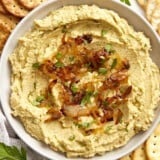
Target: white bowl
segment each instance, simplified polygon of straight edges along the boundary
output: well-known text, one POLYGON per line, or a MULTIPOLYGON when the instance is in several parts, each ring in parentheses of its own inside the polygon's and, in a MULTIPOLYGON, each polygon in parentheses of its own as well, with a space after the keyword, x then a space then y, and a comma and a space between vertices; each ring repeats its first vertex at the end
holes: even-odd
MULTIPOLYGON (((20 22, 9 38, 4 48, 1 59, 0 68, 0 75, 1 79, 0 86, 0 96, 3 110, 7 119, 14 130, 21 139, 29 146, 35 151, 44 156, 50 159, 59 160, 66 160, 67 158, 63 155, 52 150, 45 144, 38 141, 30 136, 24 129, 21 123, 11 115, 11 110, 9 102, 10 90, 10 67, 8 61, 8 57, 12 52, 16 46, 18 41, 19 37, 23 36, 25 32, 31 28, 34 19, 40 19, 46 16, 49 12, 65 5, 70 5, 91 4, 95 4, 101 7, 113 10, 128 21, 130 25, 134 26, 135 30, 144 32, 150 39, 152 47, 151 56, 154 62, 160 67, 160 53, 159 55, 160 47, 160 42, 157 35, 151 28, 149 23, 142 17, 137 14, 133 11, 127 6, 123 4, 116 0, 70 0, 50 0, 43 4, 34 10, 20 22)), ((92 158, 94 160, 114 160, 132 151, 139 145, 144 142, 154 129, 160 120, 160 107, 156 110, 154 122, 153 122, 151 127, 145 132, 139 134, 132 138, 125 146, 110 152, 107 152, 105 155, 92 158)))

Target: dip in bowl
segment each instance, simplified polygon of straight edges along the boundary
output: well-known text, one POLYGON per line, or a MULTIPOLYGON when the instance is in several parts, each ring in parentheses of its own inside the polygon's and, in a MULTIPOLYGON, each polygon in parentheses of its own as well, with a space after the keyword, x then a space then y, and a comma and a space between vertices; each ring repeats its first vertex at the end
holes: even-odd
POLYGON ((9 121, 18 135, 28 144, 27 141, 32 140, 30 146, 43 155, 49 158, 62 159, 66 159, 62 154, 50 150, 48 146, 42 147, 40 141, 44 142, 50 146, 53 150, 63 152, 69 157, 91 157, 96 156, 92 159, 115 159, 131 151, 146 139, 159 121, 157 105, 159 98, 159 76, 158 61, 153 62, 149 53, 152 50, 153 61, 158 55, 157 50, 160 45, 155 33, 150 28, 147 22, 124 6, 115 1, 109 1, 106 3, 89 1, 87 5, 80 1, 75 4, 68 1, 54 1, 46 3, 27 16, 17 27, 5 46, 2 58, 1 68, 6 65, 9 72, 3 72, 2 89, 7 93, 7 96, 1 95, 2 106, 5 106, 4 111, 9 121), (127 15, 137 19, 141 25, 136 26, 122 18, 123 17, 129 20, 129 17, 124 17, 124 10, 128 13, 127 15), (8 88, 3 88, 6 78, 8 88), (29 24, 22 32, 21 29, 25 24, 29 24), (11 113, 20 120, 22 124, 16 119, 12 117, 11 113), (12 41, 11 49, 7 50, 7 44, 9 47, 12 41), (10 67, 8 63, 8 56, 11 63, 10 67), (18 40, 13 43, 14 36, 18 40), (145 26, 145 31, 142 30, 141 26, 145 26), (7 78, 11 77, 11 83, 7 78), (19 127, 22 132, 19 132, 19 127))

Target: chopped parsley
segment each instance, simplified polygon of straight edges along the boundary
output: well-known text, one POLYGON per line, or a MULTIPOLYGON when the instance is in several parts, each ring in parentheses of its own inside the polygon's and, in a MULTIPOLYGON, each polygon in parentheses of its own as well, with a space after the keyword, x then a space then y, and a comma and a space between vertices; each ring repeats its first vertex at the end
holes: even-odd
POLYGON ((86 128, 90 127, 91 123, 89 122, 86 122, 82 123, 75 123, 75 125, 79 128, 86 128))
POLYGON ((115 60, 114 58, 111 66, 111 69, 114 69, 116 67, 117 63, 117 59, 115 57, 115 60))
POLYGON ((32 105, 36 106, 40 105, 40 102, 37 102, 36 100, 32 102, 31 101, 32 105))
POLYGON ((91 62, 89 62, 85 64, 84 63, 85 67, 90 68, 91 66, 91 62))
POLYGON ((59 68, 64 67, 64 64, 61 62, 59 61, 54 64, 55 66, 55 67, 59 68))
POLYGON ((33 85, 34 87, 34 89, 36 89, 37 83, 35 81, 33 85))
POLYGON ((129 129, 125 128, 125 131, 128 132, 128 130, 129 129))
POLYGON ((96 90, 93 94, 93 96, 96 96, 94 97, 98 96, 99 92, 97 91, 96 90))
POLYGON ((112 128, 112 126, 107 126, 105 130, 107 132, 109 132, 112 128))
POLYGON ((90 92, 86 92, 85 96, 82 98, 81 103, 80 105, 83 106, 90 102, 91 97, 93 94, 93 92, 89 91, 90 92))
POLYGON ((130 6, 131 5, 130 0, 119 0, 122 2, 130 6))
POLYGON ((102 104, 102 105, 106 107, 110 104, 106 101, 103 101, 102 104))
POLYGON ((104 37, 107 33, 108 32, 104 29, 102 29, 101 32, 101 36, 104 37))
POLYGON ((63 26, 62 31, 62 33, 66 33, 67 31, 67 27, 65 26, 63 26))
POLYGON ((111 44, 107 44, 105 47, 105 50, 109 53, 113 52, 113 48, 112 50, 113 46, 111 44))
POLYGON ((79 90, 78 89, 75 84, 72 84, 71 86, 71 90, 74 94, 75 93, 79 90))
POLYGON ((107 69, 105 68, 99 68, 98 71, 99 74, 104 75, 107 73, 107 69))
POLYGON ((75 140, 75 135, 73 135, 69 137, 70 142, 71 141, 75 140))
POLYGON ((60 53, 59 51, 56 55, 56 59, 58 60, 61 59, 62 55, 61 51, 60 53))
POLYGON ((70 62, 72 62, 76 59, 75 58, 74 56, 70 56, 69 59, 70 62))
POLYGON ((43 96, 37 96, 36 98, 32 103, 32 105, 36 106, 40 105, 40 103, 46 98, 43 96))
POLYGON ((41 63, 37 62, 32 64, 32 68, 37 69, 40 67, 40 64, 41 63))
POLYGON ((37 102, 41 102, 46 98, 43 96, 38 96, 36 99, 37 102))

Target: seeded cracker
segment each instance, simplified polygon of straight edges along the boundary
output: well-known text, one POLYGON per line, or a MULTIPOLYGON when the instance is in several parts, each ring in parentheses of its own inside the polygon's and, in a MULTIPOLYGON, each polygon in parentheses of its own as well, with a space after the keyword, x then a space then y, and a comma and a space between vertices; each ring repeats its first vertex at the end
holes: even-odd
POLYGON ((128 154, 130 155, 127 155, 119 159, 120 160, 132 160, 132 154, 128 154))
POLYGON ((1 2, 0 0, 0 13, 7 14, 8 13, 1 2))
POLYGON ((134 151, 132 155, 133 155, 132 158, 132 160, 147 160, 147 159, 144 147, 146 146, 143 144, 141 145, 134 151))
POLYGON ((146 144, 146 153, 149 160, 160 160, 160 123, 155 130, 151 135, 147 141, 146 144))
POLYGON ((137 0, 138 4, 143 8, 145 9, 146 7, 147 1, 149 0, 137 0))
POLYGON ((32 9, 36 7, 40 4, 46 0, 19 0, 20 3, 24 6, 29 9, 32 9))
POLYGON ((158 5, 157 5, 152 14, 151 19, 151 23, 154 28, 154 29, 158 31, 158 26, 160 22, 160 4, 158 5))
POLYGON ((27 15, 29 11, 30 10, 28 10, 21 5, 18 1, 19 0, 2 0, 2 2, 7 11, 14 15, 18 17, 23 17, 27 15))
POLYGON ((146 13, 147 19, 151 22, 153 12, 158 4, 160 3, 160 0, 148 0, 147 2, 146 9, 146 13))
POLYGON ((10 31, 15 28, 15 27, 20 20, 20 18, 18 18, 12 15, 8 14, 4 14, 0 13, 0 23, 3 23, 10 31))
POLYGON ((0 23, 0 55, 1 53, 1 52, 6 41, 10 33, 10 32, 6 26, 4 24, 0 23))

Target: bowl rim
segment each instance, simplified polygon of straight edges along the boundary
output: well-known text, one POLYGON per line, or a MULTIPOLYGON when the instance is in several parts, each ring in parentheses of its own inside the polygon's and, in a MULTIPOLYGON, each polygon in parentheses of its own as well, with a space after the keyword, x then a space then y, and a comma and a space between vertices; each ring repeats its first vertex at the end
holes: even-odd
MULTIPOLYGON (((51 5, 54 5, 54 3, 60 1, 58 2, 62 5, 57 8, 61 7, 65 0, 51 0, 43 3, 39 6, 33 10, 24 18, 21 21, 16 27, 9 37, 3 49, 0 61, 0 75, 2 75, 3 63, 7 58, 7 57, 10 53, 8 55, 7 50, 14 36, 15 37, 18 32, 22 27, 22 26, 32 19, 32 24, 33 22, 33 18, 31 17, 36 17, 36 13, 41 11, 45 8, 51 5)), ((12 119, 9 115, 9 114, 5 108, 5 103, 3 98, 4 96, 2 92, 0 92, 0 100, 2 107, 2 109, 7 119, 11 126, 14 131, 26 145, 33 149, 34 151, 47 158, 58 160, 58 159, 51 157, 45 153, 41 152, 36 148, 33 147, 35 146, 31 146, 29 142, 21 136, 14 126, 12 124, 12 119)), ((114 4, 119 5, 122 7, 126 10, 139 17, 151 31, 154 36, 154 37, 159 43, 160 45, 160 40, 157 33, 154 31, 150 24, 143 16, 138 14, 138 13, 128 6, 116 0, 108 0, 112 3, 116 3, 114 4)), ((150 134, 143 133, 145 138, 143 138, 143 140, 137 142, 137 145, 133 147, 130 147, 127 152, 126 152, 120 155, 123 156, 133 150, 146 140, 147 138, 150 134)), ((160 119, 160 115, 153 123, 151 127, 150 127, 148 131, 151 133, 158 123, 159 123, 160 119)), ((3 91, 4 87, 1 83, 0 86, 0 90, 3 91)), ((83 4, 88 4, 84 1, 86 0, 83 0, 84 2, 83 4)), ((16 39, 16 44, 18 41, 18 39, 16 39)), ((96 160, 96 156, 95 158, 91 158, 96 160)), ((113 159, 118 158, 120 157, 116 157, 113 159)), ((106 3, 105 0, 104 3, 106 3)), ((88 0, 91 1, 93 0, 88 0)), ((104 157, 105 159, 105 154, 104 157)), ((63 158, 66 159, 68 158, 63 158)), ((102 158, 97 158, 100 159, 102 158)), ((112 159, 107 159, 110 160, 112 159)), ((26 134, 28 134, 27 132, 26 134)), ((81 159, 80 157, 79 159, 81 159)), ((30 29, 30 26, 29 27, 30 29)))

